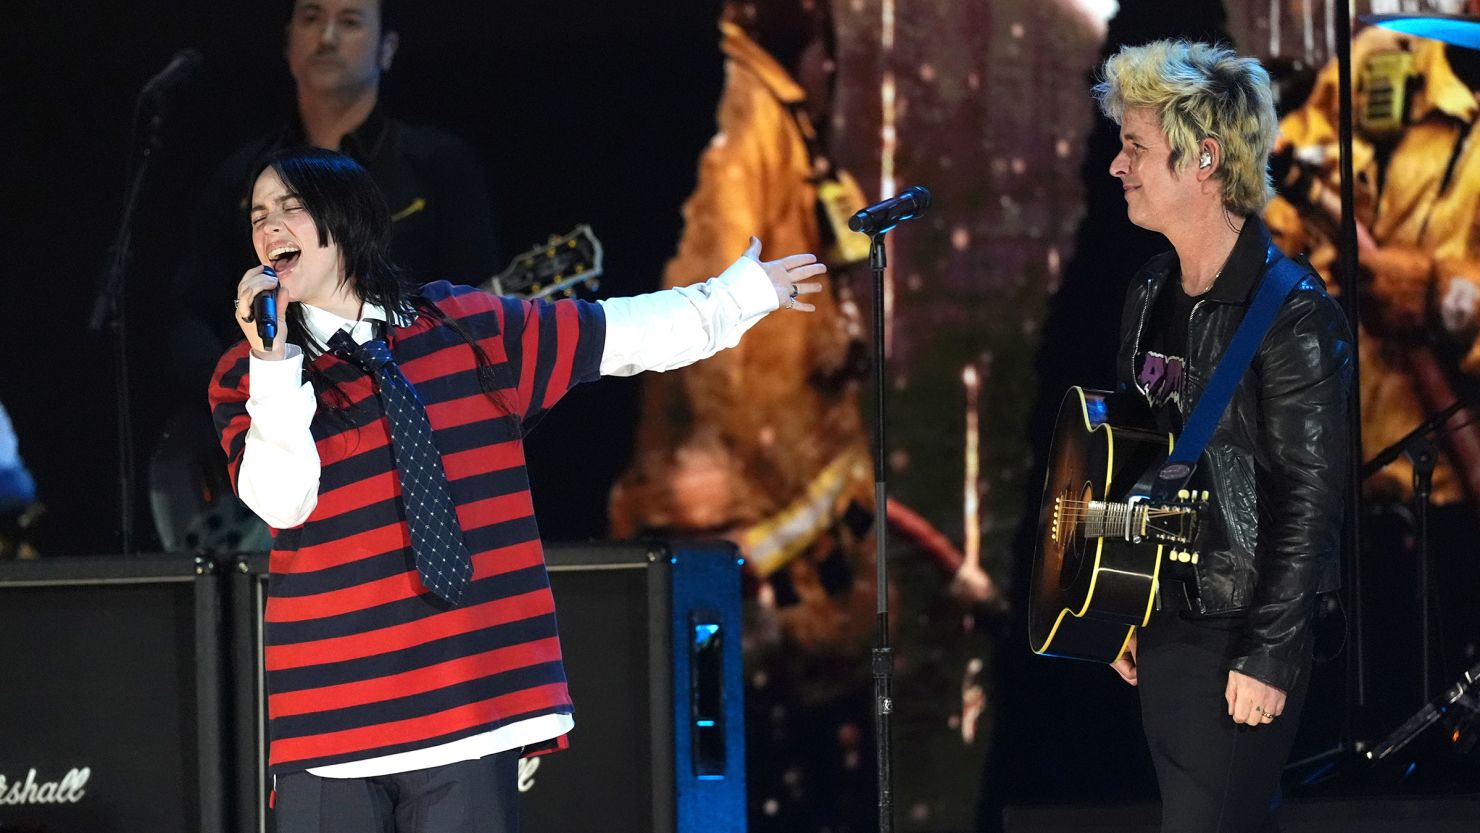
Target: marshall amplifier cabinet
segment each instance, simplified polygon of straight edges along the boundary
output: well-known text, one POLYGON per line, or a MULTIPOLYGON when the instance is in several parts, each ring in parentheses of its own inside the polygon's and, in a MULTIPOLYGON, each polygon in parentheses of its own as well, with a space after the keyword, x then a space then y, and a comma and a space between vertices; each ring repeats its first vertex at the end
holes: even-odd
MULTIPOLYGON (((731 544, 641 544, 551 545, 546 551, 576 722, 568 749, 521 762, 522 828, 529 833, 600 830, 604 833, 742 833, 746 830, 743 714, 740 642, 740 559, 731 544)), ((266 596, 265 556, 239 560, 232 589, 234 711, 239 733, 235 805, 239 833, 267 833, 274 829, 266 804, 270 788, 265 775, 265 725, 260 621, 266 596)))
POLYGON ((221 833, 224 823, 223 738, 220 589, 211 562, 177 556, 60 558, 38 561, 0 562, 0 828, 0 833, 221 833))

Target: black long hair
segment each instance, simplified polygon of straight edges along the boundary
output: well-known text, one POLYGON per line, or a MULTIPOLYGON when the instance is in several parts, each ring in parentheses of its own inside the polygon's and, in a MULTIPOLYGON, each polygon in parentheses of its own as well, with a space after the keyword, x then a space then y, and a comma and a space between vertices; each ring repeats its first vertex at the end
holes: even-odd
MULTIPOLYGON (((498 387, 490 359, 464 327, 422 296, 389 257, 392 222, 390 210, 378 185, 364 168, 347 155, 315 147, 280 148, 260 161, 251 178, 252 183, 271 167, 289 193, 297 197, 313 221, 320 246, 337 245, 343 267, 340 286, 347 285, 359 301, 381 306, 392 319, 425 314, 445 325, 466 342, 476 355, 480 386, 493 400, 506 407, 511 404, 497 394, 498 387)), ((307 329, 300 303, 290 302, 286 311, 287 341, 300 347, 304 354, 304 373, 317 390, 327 388, 340 409, 347 404, 347 398, 312 367, 313 360, 327 350, 307 329)))

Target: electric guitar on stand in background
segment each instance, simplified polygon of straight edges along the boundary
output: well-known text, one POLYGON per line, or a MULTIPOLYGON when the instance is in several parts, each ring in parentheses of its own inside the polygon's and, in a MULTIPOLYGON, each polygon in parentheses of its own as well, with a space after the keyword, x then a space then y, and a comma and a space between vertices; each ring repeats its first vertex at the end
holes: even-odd
POLYGON ((552 237, 547 243, 535 247, 515 257, 506 269, 479 285, 480 289, 496 295, 512 295, 531 300, 547 298, 559 294, 570 298, 577 290, 596 291, 603 268, 603 247, 588 225, 580 224, 564 235, 552 237))
MULTIPOLYGON (((269 528, 234 496, 218 439, 210 419, 199 407, 190 407, 169 417, 149 461, 149 503, 163 551, 205 554, 263 551, 270 547, 269 528)), ((536 300, 596 290, 603 268, 603 248, 588 225, 584 224, 514 257, 507 268, 478 286, 491 294, 510 295, 536 300)))

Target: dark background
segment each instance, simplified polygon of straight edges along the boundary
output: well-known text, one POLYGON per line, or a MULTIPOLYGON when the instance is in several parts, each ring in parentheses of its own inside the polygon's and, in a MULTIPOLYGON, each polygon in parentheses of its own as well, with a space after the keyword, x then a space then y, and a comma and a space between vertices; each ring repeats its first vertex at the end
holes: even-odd
MULTIPOLYGON (((190 3, 87 1, 13 7, 0 87, 0 158, 5 160, 5 260, 12 266, 0 310, 6 365, 0 392, 47 510, 34 541, 43 555, 117 552, 120 542, 114 339, 86 331, 123 210, 132 111, 138 90, 183 47, 197 48, 206 58, 201 77, 172 100, 135 219, 133 262, 127 276, 126 304, 138 475, 135 549, 155 548, 144 475, 163 420, 178 404, 164 395, 163 302, 202 182, 234 147, 284 120, 293 106, 292 84, 281 56, 287 1, 190 3)), ((528 4, 441 0, 400 7, 401 46, 381 91, 390 112, 403 120, 440 125, 467 139, 482 156, 502 221, 503 248, 510 256, 584 221, 591 224, 607 250, 601 297, 653 290, 682 229, 679 207, 694 183, 696 158, 713 131, 713 111, 722 78, 715 0, 606 4, 565 0, 528 4)), ((608 380, 578 389, 536 431, 528 444, 537 510, 548 539, 597 538, 605 532, 606 491, 628 455, 636 408, 636 382, 608 380)), ((222 287, 222 315, 232 289, 222 287)))

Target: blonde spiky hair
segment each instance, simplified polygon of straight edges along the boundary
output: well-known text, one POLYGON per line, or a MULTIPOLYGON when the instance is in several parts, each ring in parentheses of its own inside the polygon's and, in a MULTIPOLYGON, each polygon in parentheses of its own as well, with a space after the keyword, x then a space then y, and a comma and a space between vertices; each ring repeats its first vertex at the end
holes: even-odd
POLYGON ((1242 215, 1258 214, 1275 194, 1268 173, 1268 160, 1278 129, 1269 75, 1255 58, 1241 57, 1226 47, 1176 40, 1162 40, 1139 46, 1127 46, 1106 61, 1093 93, 1103 113, 1119 125, 1127 108, 1146 107, 1155 112, 1171 146, 1169 164, 1173 171, 1197 156, 1199 142, 1208 137, 1218 142, 1222 158, 1216 175, 1223 180, 1223 201, 1229 211, 1242 215))

